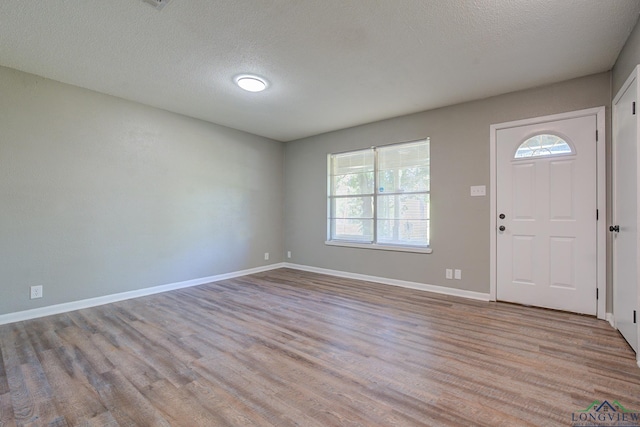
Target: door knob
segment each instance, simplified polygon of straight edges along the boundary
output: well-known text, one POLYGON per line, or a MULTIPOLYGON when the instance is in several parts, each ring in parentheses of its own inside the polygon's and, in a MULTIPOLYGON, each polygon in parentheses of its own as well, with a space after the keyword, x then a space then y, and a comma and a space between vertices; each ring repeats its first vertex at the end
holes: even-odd
POLYGON ((614 232, 618 233, 620 230, 620 229, 619 225, 614 225, 616 226, 610 226, 609 229, 610 232, 614 232))
POLYGON ((499 227, 499 231, 505 231, 506 229, 507 228, 503 225, 499 227))

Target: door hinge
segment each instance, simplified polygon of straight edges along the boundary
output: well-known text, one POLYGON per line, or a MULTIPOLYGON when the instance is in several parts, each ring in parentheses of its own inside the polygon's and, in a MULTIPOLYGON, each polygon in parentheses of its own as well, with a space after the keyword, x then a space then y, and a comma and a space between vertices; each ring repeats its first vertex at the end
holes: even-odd
POLYGON ((597 129, 596 132, 596 143, 599 139, 599 134, 597 129))
POLYGON ((632 114, 635 115, 636 113, 636 102, 632 102, 632 114))
POLYGON ((596 219, 598 222, 599 218, 599 209, 597 209, 596 212, 596 219))
POLYGON ((633 312, 633 323, 636 324, 637 322, 637 312, 635 309, 633 312))
POLYGON ((598 301, 599 297, 599 290, 597 287, 596 292, 596 298, 598 301))

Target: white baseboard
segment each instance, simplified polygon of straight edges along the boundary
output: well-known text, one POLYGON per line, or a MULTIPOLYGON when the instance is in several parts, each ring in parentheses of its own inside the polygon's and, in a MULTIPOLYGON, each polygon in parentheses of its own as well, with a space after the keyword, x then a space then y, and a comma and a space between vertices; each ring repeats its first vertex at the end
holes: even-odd
POLYGON ((288 268, 340 277, 361 280, 396 286, 413 289, 454 296, 483 301, 489 301, 490 297, 489 293, 483 293, 420 283, 360 274, 321 268, 303 265, 288 263, 284 263, 283 267, 288 268))
POLYGON ((606 321, 608 321, 611 326, 615 329, 616 329, 615 322, 614 314, 612 313, 606 313, 606 321))
POLYGON ((209 283, 248 275, 285 267, 285 263, 279 263, 266 266, 195 279, 169 284, 120 293, 65 303, 0 315, 0 325, 21 321, 88 308, 106 304, 155 294, 209 283))

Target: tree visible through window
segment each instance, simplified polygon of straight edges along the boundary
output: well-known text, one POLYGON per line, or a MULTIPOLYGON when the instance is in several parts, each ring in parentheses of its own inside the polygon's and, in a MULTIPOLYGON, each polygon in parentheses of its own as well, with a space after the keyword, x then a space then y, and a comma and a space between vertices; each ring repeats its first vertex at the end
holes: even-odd
POLYGON ((329 240, 370 244, 422 247, 429 247, 430 166, 429 139, 409 143, 397 144, 350 152, 329 155, 329 209, 328 228, 329 240))

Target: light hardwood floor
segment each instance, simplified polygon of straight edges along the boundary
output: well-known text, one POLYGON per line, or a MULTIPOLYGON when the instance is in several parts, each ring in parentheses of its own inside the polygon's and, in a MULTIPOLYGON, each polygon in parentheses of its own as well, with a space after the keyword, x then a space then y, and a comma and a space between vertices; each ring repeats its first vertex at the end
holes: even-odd
POLYGON ((570 426, 573 414, 597 400, 617 401, 630 410, 640 410, 640 372, 630 348, 609 324, 590 317, 500 303, 488 303, 286 269, 249 276, 0 327, 0 426, 365 426, 570 426))

